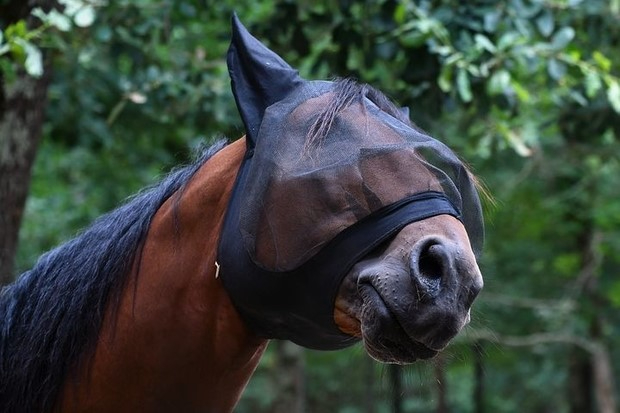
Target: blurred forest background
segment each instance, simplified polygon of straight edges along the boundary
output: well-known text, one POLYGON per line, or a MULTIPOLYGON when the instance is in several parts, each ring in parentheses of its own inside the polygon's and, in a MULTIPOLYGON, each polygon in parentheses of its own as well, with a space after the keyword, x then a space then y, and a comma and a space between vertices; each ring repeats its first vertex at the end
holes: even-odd
POLYGON ((236 411, 241 412, 336 412, 343 413, 418 412, 512 412, 617 413, 620 379, 620 159, 620 0, 478 0, 465 2, 456 0, 201 0, 0 0, 0 280, 5 283, 32 265, 41 253, 74 235, 80 228, 192 156, 193 149, 222 136, 235 139, 244 133, 233 102, 225 61, 233 9, 251 31, 310 79, 350 76, 375 86, 411 110, 411 119, 466 158, 496 200, 486 206, 487 240, 481 264, 486 288, 475 304, 472 324, 444 354, 432 361, 405 367, 379 365, 368 358, 360 346, 340 352, 311 352, 284 342, 272 342, 236 411))

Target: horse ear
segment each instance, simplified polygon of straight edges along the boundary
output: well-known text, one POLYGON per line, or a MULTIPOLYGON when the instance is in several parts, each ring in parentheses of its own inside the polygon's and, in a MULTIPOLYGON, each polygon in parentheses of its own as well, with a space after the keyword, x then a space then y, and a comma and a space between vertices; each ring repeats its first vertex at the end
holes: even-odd
POLYGON ((232 20, 232 40, 228 51, 227 62, 232 85, 233 94, 239 111, 245 126, 248 145, 253 148, 255 146, 259 128, 266 108, 287 96, 302 80, 297 71, 291 67, 279 56, 264 45, 249 33, 234 13, 232 20))

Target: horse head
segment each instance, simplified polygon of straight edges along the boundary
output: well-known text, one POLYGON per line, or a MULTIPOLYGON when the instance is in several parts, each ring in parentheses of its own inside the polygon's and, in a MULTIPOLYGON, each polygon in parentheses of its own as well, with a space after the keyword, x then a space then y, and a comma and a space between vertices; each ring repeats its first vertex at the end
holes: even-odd
POLYGON ((342 348, 362 339, 369 355, 383 362, 406 363, 435 355, 469 322, 470 307, 484 284, 475 258, 482 248, 483 225, 479 199, 474 177, 450 149, 411 124, 406 110, 400 109, 376 89, 347 80, 310 82, 250 34, 234 16, 233 37, 228 60, 235 98, 246 129, 246 155, 240 168, 225 219, 218 252, 222 281, 243 319, 259 336, 292 340, 309 348, 330 349, 342 348))

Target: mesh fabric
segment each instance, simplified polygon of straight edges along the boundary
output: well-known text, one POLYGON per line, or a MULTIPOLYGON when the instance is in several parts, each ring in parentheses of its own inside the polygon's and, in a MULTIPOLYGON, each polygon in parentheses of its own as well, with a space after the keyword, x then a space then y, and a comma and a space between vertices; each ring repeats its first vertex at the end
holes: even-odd
POLYGON ((467 169, 449 148, 410 125, 400 112, 375 92, 350 81, 322 82, 306 82, 286 98, 267 108, 258 135, 261 144, 255 148, 240 206, 240 228, 245 248, 257 267, 276 272, 290 271, 303 265, 341 232, 376 211, 409 196, 430 191, 444 193, 459 213, 476 254, 481 250, 483 233, 481 209, 475 186, 467 169))

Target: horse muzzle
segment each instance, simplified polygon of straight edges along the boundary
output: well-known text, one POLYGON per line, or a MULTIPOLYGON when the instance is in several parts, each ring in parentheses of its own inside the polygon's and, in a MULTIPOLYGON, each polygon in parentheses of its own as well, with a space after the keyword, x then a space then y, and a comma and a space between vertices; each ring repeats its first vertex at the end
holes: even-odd
POLYGON ((470 320, 470 307, 483 286, 482 277, 472 254, 463 249, 460 244, 441 236, 428 236, 416 241, 408 253, 390 254, 367 265, 361 265, 357 282, 358 292, 362 300, 361 325, 362 335, 367 350, 372 357, 384 362, 407 363, 432 357, 446 346, 470 320))

